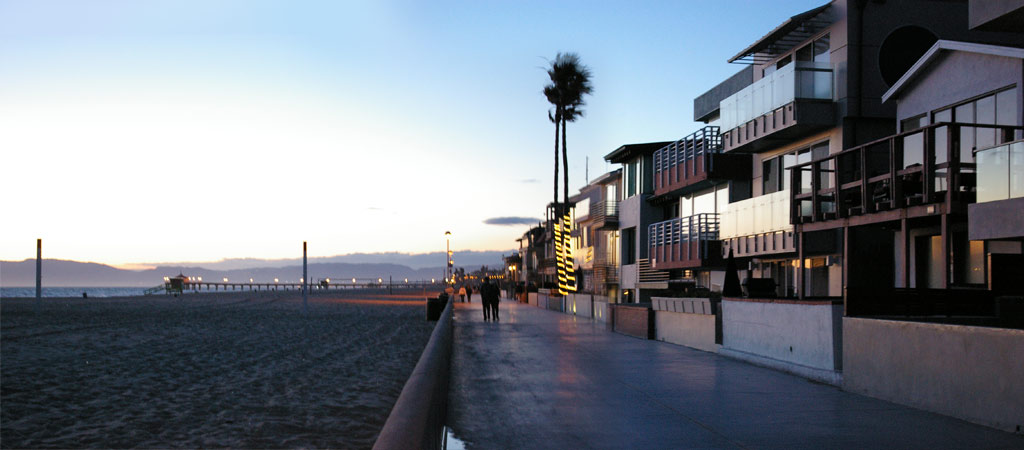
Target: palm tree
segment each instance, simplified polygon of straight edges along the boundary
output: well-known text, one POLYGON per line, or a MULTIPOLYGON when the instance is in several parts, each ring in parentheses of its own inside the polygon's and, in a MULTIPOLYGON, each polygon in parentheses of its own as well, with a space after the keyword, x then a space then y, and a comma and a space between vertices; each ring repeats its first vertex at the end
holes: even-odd
MULTIPOLYGON (((554 114, 549 111, 549 117, 556 125, 556 150, 554 202, 558 205, 557 189, 558 179, 558 133, 561 132, 561 137, 563 177, 563 196, 562 209, 568 202, 568 164, 566 138, 567 122, 572 122, 583 116, 584 96, 592 93, 593 88, 590 81, 591 73, 588 67, 582 64, 578 55, 574 53, 558 53, 547 70, 551 83, 544 88, 544 93, 549 102, 553 104, 554 114)), ((564 215, 564 210, 559 212, 564 215)))

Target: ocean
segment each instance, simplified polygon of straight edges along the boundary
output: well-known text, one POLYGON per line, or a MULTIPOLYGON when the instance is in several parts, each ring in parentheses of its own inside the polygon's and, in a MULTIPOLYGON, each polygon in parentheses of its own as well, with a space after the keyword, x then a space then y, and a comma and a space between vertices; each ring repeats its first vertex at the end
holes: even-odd
MULTIPOLYGON (((95 297, 99 298, 110 297, 137 296, 143 295, 147 288, 141 287, 42 287, 42 297, 82 297, 85 292, 90 298, 95 297)), ((0 298, 31 297, 35 297, 35 287, 0 287, 0 298)))

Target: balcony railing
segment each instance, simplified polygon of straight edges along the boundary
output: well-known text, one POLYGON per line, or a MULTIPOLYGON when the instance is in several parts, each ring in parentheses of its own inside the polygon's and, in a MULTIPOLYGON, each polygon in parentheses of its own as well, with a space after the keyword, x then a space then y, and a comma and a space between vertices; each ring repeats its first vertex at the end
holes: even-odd
POLYGON ((1024 127, 943 122, 878 140, 834 154, 822 159, 793 166, 790 171, 791 181, 791 218, 794 223, 808 223, 902 208, 930 203, 945 203, 947 212, 956 206, 975 202, 977 172, 972 147, 997 145, 1011 141, 1024 127))
POLYGON ((736 202, 730 203, 721 214, 720 221, 720 239, 726 239, 772 232, 793 230, 790 221, 790 194, 788 190, 772 193, 736 202))
POLYGON ((606 200, 591 204, 589 210, 589 219, 594 221, 595 225, 599 227, 605 224, 617 223, 619 210, 619 205, 617 200, 606 200))
POLYGON ((723 155, 723 139, 718 126, 707 126, 692 134, 655 151, 653 161, 655 194, 660 195, 680 193, 680 190, 694 190, 706 187, 709 179, 749 179, 750 166, 749 155, 723 155))
POLYGON ((614 260, 603 258, 594 260, 594 266, 593 266, 595 282, 597 284, 614 284, 619 282, 618 267, 614 260))
POLYGON ((812 99, 831 100, 833 96, 833 74, 830 64, 805 61, 800 61, 779 69, 720 102, 720 110, 721 118, 719 124, 722 130, 730 130, 792 102, 797 99, 812 99))
POLYGON ((1024 197, 1024 141, 1017 141, 1007 144, 975 152, 978 176, 977 187, 977 202, 980 203, 1024 197))
POLYGON ((710 153, 719 153, 722 148, 722 141, 719 126, 707 126, 691 134, 654 152, 654 169, 655 173, 666 171, 680 166, 684 166, 686 173, 695 174, 698 168, 694 163, 696 159, 710 153))
POLYGON ((653 267, 657 268, 677 266, 682 267, 696 267, 701 265, 704 260, 715 254, 717 249, 709 248, 708 242, 713 241, 717 242, 719 238, 719 218, 717 213, 704 213, 651 224, 648 231, 651 263, 653 267))

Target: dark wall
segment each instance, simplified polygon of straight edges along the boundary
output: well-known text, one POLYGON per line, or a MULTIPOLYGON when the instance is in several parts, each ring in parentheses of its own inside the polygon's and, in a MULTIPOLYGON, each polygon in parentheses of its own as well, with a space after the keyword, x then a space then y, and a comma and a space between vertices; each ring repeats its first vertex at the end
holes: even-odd
POLYGON ((849 244, 846 262, 847 277, 846 286, 850 288, 892 288, 894 284, 895 264, 894 260, 895 236, 895 231, 875 225, 849 228, 849 244))
POLYGON ((693 116, 695 121, 704 121, 710 119, 709 115, 719 109, 719 105, 721 101, 753 83, 753 66, 746 66, 732 76, 698 97, 694 99, 694 109, 693 116))
POLYGON ((1024 41, 1020 32, 995 32, 970 30, 968 20, 968 1, 916 0, 884 1, 838 0, 834 7, 846 12, 846 21, 835 25, 833 33, 845 33, 847 46, 833 49, 833 63, 836 68, 838 118, 843 118, 844 134, 844 148, 857 145, 878 134, 875 130, 866 131, 857 129, 862 126, 873 127, 871 119, 895 119, 895 102, 881 103, 881 97, 890 87, 883 77, 883 72, 893 72, 892 65, 909 68, 918 58, 899 51, 901 44, 911 45, 904 28, 915 27, 925 30, 936 38, 941 39, 1020 47, 1024 41), (883 47, 889 49, 883 54, 883 47))

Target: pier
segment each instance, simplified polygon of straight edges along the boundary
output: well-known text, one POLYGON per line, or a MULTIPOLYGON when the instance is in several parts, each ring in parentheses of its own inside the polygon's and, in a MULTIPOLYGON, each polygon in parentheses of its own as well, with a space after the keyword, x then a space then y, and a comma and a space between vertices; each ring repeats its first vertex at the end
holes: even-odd
POLYGON ((404 279, 398 282, 381 278, 350 278, 345 282, 338 282, 339 278, 325 278, 312 282, 263 282, 203 281, 201 277, 191 277, 181 275, 173 277, 164 277, 164 284, 146 290, 147 295, 162 293, 177 293, 211 291, 300 291, 304 284, 311 293, 320 292, 341 291, 359 289, 438 289, 444 284, 436 280, 411 280, 404 279))

